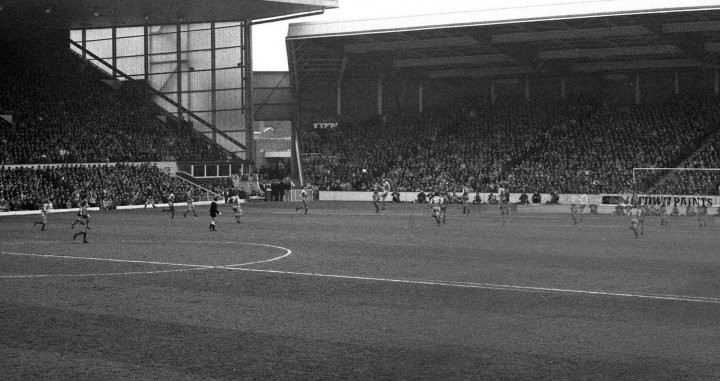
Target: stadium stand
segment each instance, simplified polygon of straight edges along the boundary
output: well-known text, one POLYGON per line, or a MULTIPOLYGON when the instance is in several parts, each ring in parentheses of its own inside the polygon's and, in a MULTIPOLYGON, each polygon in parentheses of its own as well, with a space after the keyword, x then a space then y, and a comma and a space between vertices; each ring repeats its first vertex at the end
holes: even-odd
MULTIPOLYGON (((493 104, 470 104, 413 115, 390 113, 363 122, 341 123, 338 129, 314 130, 308 127, 299 132, 306 181, 324 190, 366 190, 382 178, 388 178, 395 191, 424 191, 441 186, 455 191, 468 184, 474 192, 492 192, 503 184, 512 192, 575 193, 624 193, 634 186, 632 167, 672 167, 686 162, 695 167, 717 167, 716 139, 719 107, 717 98, 685 94, 661 103, 625 104, 601 104, 602 98, 574 100, 574 105, 561 100, 533 101, 504 99, 493 104)), ((66 48, 43 44, 43 39, 24 34, 22 40, 2 39, 0 66, 0 111, 13 116, 13 126, 0 120, 0 165, 16 164, 141 162, 156 161, 225 161, 231 155, 184 124, 166 123, 157 118, 160 111, 145 100, 121 95, 102 82, 107 76, 66 48)), ((656 173, 640 179, 644 188, 663 193, 718 193, 716 176, 690 172, 659 177, 656 173)), ((290 165, 269 164, 257 169, 264 180, 285 180, 290 174, 290 165)), ((211 186, 220 192, 227 186, 226 182, 211 186)))
POLYGON ((19 42, 3 38, 1 47, 3 52, 0 67, 0 110, 13 116, 14 128, 5 125, 0 132, 0 164, 113 162, 179 160, 226 160, 229 154, 181 122, 173 126, 158 119, 159 111, 143 99, 134 99, 120 95, 102 82, 103 74, 69 50, 44 46, 42 41, 32 40, 28 37, 19 42))
POLYGON ((93 206, 114 208, 123 205, 139 205, 144 203, 148 195, 152 195, 156 202, 161 202, 172 190, 176 195, 176 202, 184 201, 185 192, 193 191, 196 199, 207 199, 207 195, 195 186, 164 173, 154 166, 148 165, 137 166, 124 164, 87 166, 72 164, 68 165, 7 168, 0 166, 0 197, 9 203, 9 210, 32 210, 38 207, 44 198, 52 199, 55 209, 75 208, 82 196, 86 196, 93 206))
MULTIPOLYGON (((684 96, 677 97, 666 103, 657 105, 603 106, 586 119, 554 133, 551 139, 546 139, 531 156, 513 170, 517 179, 513 184, 543 189, 547 189, 552 184, 567 193, 597 193, 626 191, 633 187, 632 168, 641 167, 672 167, 681 163, 699 147, 705 139, 717 132, 718 123, 717 100, 684 96)), ((652 182, 655 178, 638 179, 644 182, 652 182)))
MULTIPOLYGON (((678 171, 668 172, 649 188, 651 193, 698 195, 715 195, 720 194, 720 173, 715 170, 706 171, 701 170, 697 171, 678 171)), ((720 137, 716 131, 703 145, 699 150, 692 154, 689 158, 685 160, 683 167, 695 169, 715 169, 720 168, 720 156, 717 148, 720 144, 720 137)))
POLYGON ((206 191, 164 173, 157 168, 149 165, 137 166, 129 164, 96 164, 84 166, 77 163, 117 163, 184 160, 189 161, 226 161, 229 154, 183 123, 167 123, 156 117, 162 113, 142 97, 135 97, 116 91, 101 81, 108 78, 101 72, 69 50, 45 44, 42 39, 27 35, 22 40, 2 39, 0 47, 4 53, 0 62, 0 113, 12 116, 13 124, 0 120, 0 208, 11 211, 36 209, 44 198, 52 199, 56 209, 76 207, 81 194, 87 196, 93 206, 112 208, 117 206, 142 204, 149 193, 159 202, 172 190, 177 194, 176 201, 182 201, 186 191, 192 191, 198 199, 207 199, 206 191), (29 167, 4 167, 16 164, 51 164, 64 165, 41 165, 29 167))
MULTIPOLYGON (((443 186, 457 190, 467 183, 476 191, 494 191, 501 182, 513 192, 532 191, 563 193, 601 193, 626 191, 633 187, 632 169, 636 167, 664 167, 678 165, 694 154, 692 161, 697 166, 718 166, 714 143, 706 144, 704 151, 694 152, 706 140, 718 132, 719 104, 716 98, 689 96, 678 96, 663 104, 579 106, 525 103, 507 104, 476 111, 449 111, 384 122, 376 120, 356 126, 344 126, 335 131, 316 131, 306 130, 302 140, 305 145, 304 166, 308 181, 328 190, 365 190, 381 177, 388 177, 395 191, 418 191, 443 186)), ((676 192, 706 192, 711 188, 716 195, 717 184, 704 184, 701 189, 672 189, 676 192)), ((658 180, 651 177, 641 181, 658 180)))
POLYGON ((549 122, 558 120, 564 111, 562 107, 553 108, 543 104, 499 106, 485 109, 481 112, 467 109, 442 111, 426 114, 421 117, 401 118, 384 123, 378 120, 358 126, 347 126, 318 138, 319 132, 310 132, 308 150, 320 151, 315 155, 306 155, 305 167, 312 174, 307 178, 325 188, 336 189, 340 188, 367 189, 380 177, 386 176, 397 191, 418 191, 436 187, 443 181, 450 188, 458 189, 467 183, 477 190, 484 191, 492 190, 505 175, 507 165, 528 153, 536 136, 546 131, 549 122), (318 139, 323 139, 323 146, 318 149, 317 144, 318 139), (373 173, 362 174, 363 168, 373 173))

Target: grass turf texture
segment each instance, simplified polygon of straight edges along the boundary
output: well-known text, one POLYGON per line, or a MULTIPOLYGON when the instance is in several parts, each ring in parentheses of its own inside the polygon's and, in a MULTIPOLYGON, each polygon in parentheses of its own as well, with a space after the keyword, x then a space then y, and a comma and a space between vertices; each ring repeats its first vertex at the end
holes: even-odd
POLYGON ((669 227, 659 226, 659 218, 647 217, 645 235, 635 240, 625 217, 588 216, 576 226, 568 214, 510 214, 504 228, 495 208, 474 209, 471 215, 462 215, 460 206, 450 206, 448 223, 437 227, 426 205, 394 204, 377 216, 371 203, 314 203, 306 216, 291 203, 261 203, 245 205, 241 224, 236 224, 230 207, 222 206, 217 232, 209 232, 207 211, 199 210, 200 217, 170 217, 156 209, 91 213, 90 245, 72 240, 74 213, 50 214, 47 232, 31 226, 37 216, 0 217, 0 373, 7 379, 473 379, 483 378, 600 379, 720 378, 720 259, 717 254, 719 221, 709 216, 707 228, 699 228, 693 218, 671 217, 669 227))

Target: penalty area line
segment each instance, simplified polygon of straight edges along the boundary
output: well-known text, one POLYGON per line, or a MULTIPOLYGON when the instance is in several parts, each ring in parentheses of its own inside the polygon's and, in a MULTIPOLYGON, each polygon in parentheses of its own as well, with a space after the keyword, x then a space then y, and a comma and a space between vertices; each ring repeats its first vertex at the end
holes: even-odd
POLYGON ((245 268, 223 267, 229 270, 275 274, 340 279, 407 284, 480 289, 491 290, 511 291, 545 293, 585 295, 644 299, 688 302, 720 304, 720 298, 693 296, 622 292, 596 291, 569 289, 495 284, 465 282, 421 280, 355 276, 343 275, 287 271, 245 268))

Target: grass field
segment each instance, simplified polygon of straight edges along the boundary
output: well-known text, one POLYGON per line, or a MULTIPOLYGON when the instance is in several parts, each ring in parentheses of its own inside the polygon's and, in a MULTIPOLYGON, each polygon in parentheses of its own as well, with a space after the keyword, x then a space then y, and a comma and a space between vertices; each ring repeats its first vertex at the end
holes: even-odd
POLYGON ((448 223, 437 227, 424 205, 394 204, 378 215, 370 203, 314 203, 306 216, 287 203, 246 204, 242 224, 235 223, 230 208, 223 205, 217 232, 208 231, 207 207, 199 207, 200 217, 174 218, 155 209, 93 213, 88 245, 72 239, 74 213, 51 213, 47 232, 31 225, 39 216, 0 217, 0 372, 7 379, 380 379, 720 379, 720 219, 708 217, 708 226, 700 229, 692 218, 674 217, 667 228, 650 216, 643 237, 635 240, 624 217, 593 216, 574 226, 568 214, 511 214, 503 228, 496 209, 474 209, 471 215, 462 215, 459 206, 450 208, 448 223))

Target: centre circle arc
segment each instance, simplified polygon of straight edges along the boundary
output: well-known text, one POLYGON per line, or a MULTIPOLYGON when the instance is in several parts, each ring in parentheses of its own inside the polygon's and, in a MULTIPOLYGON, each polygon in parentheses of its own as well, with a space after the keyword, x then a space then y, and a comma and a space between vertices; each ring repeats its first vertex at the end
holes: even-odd
MULTIPOLYGON (((81 260, 98 261, 122 263, 131 263, 165 266, 186 267, 181 269, 142 271, 132 271, 108 273, 55 274, 32 274, 0 275, 0 279, 69 277, 115 276, 120 275, 135 275, 168 273, 216 269, 236 269, 248 266, 276 261, 287 257, 292 254, 292 250, 281 246, 267 244, 247 242, 217 241, 174 241, 175 243, 220 244, 226 244, 247 245, 280 250, 284 251, 283 254, 267 259, 255 261, 223 265, 208 265, 162 262, 131 260, 63 255, 28 253, 0 251, 0 255, 6 255, 47 258, 81 260)), ((155 241, 108 241, 103 243, 148 244, 158 243, 155 241)), ((33 244, 50 244, 63 242, 65 241, 43 241, 39 242, 33 242, 33 244)), ((10 245, 25 244, 28 242, 4 242, 1 244, 10 245)))

